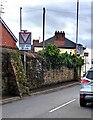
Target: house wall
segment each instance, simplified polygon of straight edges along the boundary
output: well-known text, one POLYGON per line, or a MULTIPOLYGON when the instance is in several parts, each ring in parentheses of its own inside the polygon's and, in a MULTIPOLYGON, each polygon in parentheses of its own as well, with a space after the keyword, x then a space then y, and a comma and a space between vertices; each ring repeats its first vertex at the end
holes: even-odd
MULTIPOLYGON (((68 52, 69 55, 71 51, 72 55, 73 54, 75 53, 74 49, 71 49, 59 48, 60 49, 60 53, 63 53, 68 52)), ((43 49, 42 47, 34 47, 35 52, 37 52, 43 49)))
POLYGON ((0 46, 2 43, 2 26, 0 22, 0 46))
POLYGON ((72 54, 76 53, 74 51, 74 49, 64 49, 60 48, 60 52, 63 53, 68 52, 69 55, 71 51, 72 54))
POLYGON ((12 36, 11 36, 4 26, 0 23, 0 34, 1 32, 0 37, 0 46, 9 47, 16 48, 16 43, 12 36))
POLYGON ((34 47, 34 52, 37 52, 43 49, 42 47, 34 47))

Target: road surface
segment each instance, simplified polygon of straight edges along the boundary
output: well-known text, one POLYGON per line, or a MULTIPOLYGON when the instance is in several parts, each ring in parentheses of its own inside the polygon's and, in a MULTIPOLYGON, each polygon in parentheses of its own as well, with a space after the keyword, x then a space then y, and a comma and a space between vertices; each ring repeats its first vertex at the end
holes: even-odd
POLYGON ((11 103, 5 104, 2 107, 2 117, 5 118, 90 118, 92 117, 93 107, 92 105, 88 105, 88 106, 84 108, 79 106, 79 91, 80 85, 76 85, 74 86, 68 87, 55 92, 53 92, 45 94, 34 96, 27 97, 21 100, 16 101, 11 103))

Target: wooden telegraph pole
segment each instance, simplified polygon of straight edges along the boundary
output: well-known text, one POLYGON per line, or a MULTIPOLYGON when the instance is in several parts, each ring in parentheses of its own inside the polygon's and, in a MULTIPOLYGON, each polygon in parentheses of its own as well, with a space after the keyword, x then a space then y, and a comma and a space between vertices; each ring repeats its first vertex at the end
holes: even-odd
POLYGON ((43 8, 43 50, 45 46, 44 38, 45 40, 45 8, 43 8))
POLYGON ((22 7, 20 7, 20 32, 22 29, 22 7))

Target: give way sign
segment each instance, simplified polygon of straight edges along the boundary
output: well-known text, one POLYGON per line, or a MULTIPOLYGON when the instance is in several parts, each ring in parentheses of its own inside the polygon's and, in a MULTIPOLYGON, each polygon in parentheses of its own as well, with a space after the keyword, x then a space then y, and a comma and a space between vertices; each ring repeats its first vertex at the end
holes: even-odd
POLYGON ((28 32, 24 31, 26 32, 23 31, 21 32, 19 32, 19 49, 22 50, 31 50, 31 32, 28 32))

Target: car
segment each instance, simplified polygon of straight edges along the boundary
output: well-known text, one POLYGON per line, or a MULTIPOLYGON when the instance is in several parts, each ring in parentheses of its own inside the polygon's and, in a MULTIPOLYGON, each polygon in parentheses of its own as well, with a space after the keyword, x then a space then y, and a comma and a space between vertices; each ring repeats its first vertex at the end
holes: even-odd
POLYGON ((80 94, 79 98, 79 102, 81 107, 85 107, 87 104, 88 103, 92 103, 93 101, 93 68, 92 68, 88 70, 85 75, 81 78, 81 83, 80 92, 79 96, 80 94))

